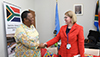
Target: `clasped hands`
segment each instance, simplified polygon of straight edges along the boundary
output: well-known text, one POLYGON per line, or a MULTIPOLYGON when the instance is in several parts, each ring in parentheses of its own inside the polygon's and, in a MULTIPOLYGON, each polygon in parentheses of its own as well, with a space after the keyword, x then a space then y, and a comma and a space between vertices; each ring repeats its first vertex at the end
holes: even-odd
POLYGON ((45 48, 47 44, 43 43, 41 43, 41 45, 40 43, 38 47, 41 48, 45 48))

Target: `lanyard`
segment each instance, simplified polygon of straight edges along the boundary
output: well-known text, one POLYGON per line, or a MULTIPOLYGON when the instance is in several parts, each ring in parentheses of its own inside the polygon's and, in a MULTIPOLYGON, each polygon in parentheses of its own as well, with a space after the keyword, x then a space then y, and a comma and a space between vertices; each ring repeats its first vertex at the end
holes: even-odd
POLYGON ((68 45, 69 36, 68 35, 69 31, 67 26, 67 33, 66 31, 67 39, 67 43, 68 45))
POLYGON ((67 45, 68 43, 68 38, 69 40, 68 34, 67 32, 67 45))

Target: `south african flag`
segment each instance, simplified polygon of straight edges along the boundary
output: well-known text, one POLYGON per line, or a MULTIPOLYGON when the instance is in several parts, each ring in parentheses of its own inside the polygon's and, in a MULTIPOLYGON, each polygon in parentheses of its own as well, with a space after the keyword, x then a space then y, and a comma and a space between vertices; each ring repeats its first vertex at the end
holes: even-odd
POLYGON ((21 21, 20 18, 20 9, 16 8, 15 7, 6 5, 6 9, 7 17, 7 21, 16 22, 20 22, 21 21))
POLYGON ((98 32, 99 30, 100 32, 100 10, 99 3, 100 5, 99 1, 97 1, 95 14, 95 19, 94 24, 96 27, 98 32))

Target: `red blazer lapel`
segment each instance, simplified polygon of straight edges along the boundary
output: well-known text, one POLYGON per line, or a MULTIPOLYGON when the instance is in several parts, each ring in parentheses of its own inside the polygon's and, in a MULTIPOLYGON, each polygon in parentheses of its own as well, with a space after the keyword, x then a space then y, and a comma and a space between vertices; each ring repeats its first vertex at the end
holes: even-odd
POLYGON ((67 25, 63 28, 63 30, 65 37, 67 37, 66 33, 67 25))
MULTIPOLYGON (((76 22, 72 27, 70 31, 68 32, 70 33, 74 31, 74 30, 78 28, 76 28, 77 26, 76 22)), ((65 36, 66 37, 67 37, 66 33, 67 25, 62 29, 65 36)))
POLYGON ((68 32, 70 33, 74 31, 74 30, 78 28, 76 28, 77 26, 76 22, 72 27, 70 31, 68 32))

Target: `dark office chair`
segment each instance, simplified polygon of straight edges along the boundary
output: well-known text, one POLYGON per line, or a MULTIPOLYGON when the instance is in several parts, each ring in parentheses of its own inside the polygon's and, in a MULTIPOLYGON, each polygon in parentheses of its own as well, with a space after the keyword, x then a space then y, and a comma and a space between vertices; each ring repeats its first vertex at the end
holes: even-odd
POLYGON ((88 41, 89 41, 86 46, 89 46, 90 48, 93 47, 91 48, 96 48, 100 47, 100 45, 97 45, 98 41, 99 43, 100 37, 100 32, 92 30, 90 30, 88 35, 87 38, 88 36, 88 41))

